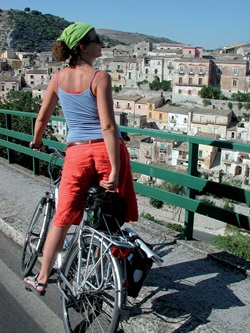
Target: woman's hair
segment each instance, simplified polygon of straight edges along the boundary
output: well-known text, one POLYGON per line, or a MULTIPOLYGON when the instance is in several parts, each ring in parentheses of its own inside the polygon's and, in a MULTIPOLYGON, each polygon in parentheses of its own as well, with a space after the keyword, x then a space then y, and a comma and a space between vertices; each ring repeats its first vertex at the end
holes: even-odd
POLYGON ((81 49, 81 45, 88 45, 90 40, 89 33, 87 33, 78 43, 73 49, 71 49, 62 41, 56 41, 53 48, 53 53, 57 61, 63 62, 69 59, 69 65, 72 66, 76 66, 79 62, 81 58, 81 53, 82 53, 81 49))

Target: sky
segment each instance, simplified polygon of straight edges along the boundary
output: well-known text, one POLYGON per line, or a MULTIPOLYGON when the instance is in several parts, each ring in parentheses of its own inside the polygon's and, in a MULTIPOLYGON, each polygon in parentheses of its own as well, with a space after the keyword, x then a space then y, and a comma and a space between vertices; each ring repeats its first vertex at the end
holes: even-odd
POLYGON ((113 0, 95 0, 91 1, 81 0, 48 0, 50 1, 38 0, 29 1, 23 0, 0 0, 0 8, 5 10, 12 9, 23 10, 26 6, 33 10, 37 10, 45 14, 52 14, 73 22, 86 22, 92 25, 97 29, 109 29, 127 32, 133 32, 160 37, 165 37, 177 42, 185 43, 194 46, 202 46, 205 50, 220 48, 226 45, 243 42, 250 42, 250 21, 249 17, 250 9, 250 0, 157 0, 127 0, 123 1, 113 0))

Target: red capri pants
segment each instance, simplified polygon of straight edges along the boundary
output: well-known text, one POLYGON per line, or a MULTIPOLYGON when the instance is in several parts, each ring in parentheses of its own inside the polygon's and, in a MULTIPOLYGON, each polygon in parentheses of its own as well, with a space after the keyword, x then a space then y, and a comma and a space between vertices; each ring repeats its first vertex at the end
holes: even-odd
MULTIPOLYGON (((103 179, 108 180, 111 169, 111 167, 106 147, 104 142, 98 142, 92 143, 72 146, 67 149, 66 156, 63 168, 60 186, 58 205, 53 224, 56 226, 61 227, 71 224, 80 224, 83 216, 87 190, 94 184, 98 184, 103 179)), ((120 139, 120 165, 118 191, 120 195, 126 199, 129 207, 126 217, 127 222, 138 220, 138 212, 136 196, 134 191, 129 154, 123 141, 120 139)))

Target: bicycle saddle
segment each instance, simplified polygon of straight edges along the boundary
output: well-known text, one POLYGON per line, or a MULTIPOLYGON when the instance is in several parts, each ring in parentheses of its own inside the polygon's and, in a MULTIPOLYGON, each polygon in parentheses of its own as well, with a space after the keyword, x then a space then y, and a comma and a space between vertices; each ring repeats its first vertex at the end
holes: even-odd
POLYGON ((88 189, 87 194, 91 194, 93 195, 102 193, 106 190, 102 187, 97 185, 98 186, 92 186, 88 189))

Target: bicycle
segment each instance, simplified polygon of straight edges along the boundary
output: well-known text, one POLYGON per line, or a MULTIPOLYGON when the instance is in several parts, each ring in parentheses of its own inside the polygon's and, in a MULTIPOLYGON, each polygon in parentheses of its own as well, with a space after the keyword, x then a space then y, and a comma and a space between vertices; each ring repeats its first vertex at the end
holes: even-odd
MULTIPOLYGON (((128 316, 127 299, 128 289, 127 266, 128 258, 137 248, 144 252, 151 261, 161 265, 162 261, 160 257, 150 249, 144 241, 130 228, 121 229, 118 218, 106 213, 102 206, 96 202, 105 196, 111 198, 113 193, 104 192, 100 187, 91 187, 88 192, 86 206, 87 218, 83 219, 78 229, 74 233, 70 242, 66 241, 65 246, 67 250, 63 262, 60 260, 57 270, 57 283, 62 295, 62 304, 64 328, 67 333, 78 332, 115 333, 122 317, 128 316)), ((31 237, 38 238, 34 243, 34 249, 30 250, 31 258, 21 272, 26 274, 32 270, 37 258, 41 253, 48 230, 48 226, 52 218, 56 204, 54 191, 46 195, 46 201, 42 198, 39 203, 30 224, 25 241, 21 261, 22 268, 26 249, 30 247, 31 237), (36 223, 41 207, 45 208, 42 225, 39 233, 33 231, 33 227, 36 223)), ((60 181, 60 175, 54 183, 57 189, 60 181)), ((62 154, 55 150, 56 157, 62 154)))

